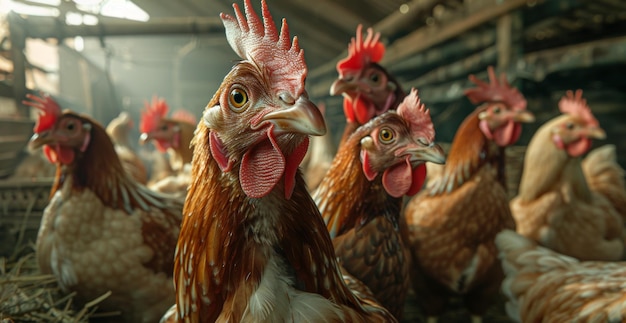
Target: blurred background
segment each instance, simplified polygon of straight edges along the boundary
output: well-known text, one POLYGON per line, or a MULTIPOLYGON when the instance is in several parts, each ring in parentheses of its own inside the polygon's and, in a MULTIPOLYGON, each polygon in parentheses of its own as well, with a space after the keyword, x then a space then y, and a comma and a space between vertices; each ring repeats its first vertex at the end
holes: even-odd
MULTIPOLYGON (((337 75, 335 65, 346 53, 347 46, 359 23, 381 33, 388 50, 381 64, 397 77, 406 90, 417 86, 424 101, 431 109, 440 141, 450 142, 459 124, 473 108, 462 91, 470 86, 466 76, 473 73, 485 79, 487 65, 493 65, 526 95, 530 108, 538 117, 535 124, 525 127, 520 144, 525 145, 539 124, 558 113, 557 102, 566 89, 583 89, 592 109, 609 135, 605 143, 616 143, 621 165, 626 167, 625 113, 622 107, 626 94, 626 2, 618 0, 343 0, 267 0, 275 19, 286 17, 293 35, 297 35, 309 66, 307 89, 314 101, 326 103, 328 124, 336 144, 343 128, 344 120, 340 97, 329 97, 330 85, 337 75)), ((44 91, 55 95, 64 106, 90 114, 105 125, 121 111, 128 111, 136 121, 145 101, 156 95, 166 98, 172 109, 185 108, 199 115, 237 58, 226 42, 219 12, 232 12, 231 0, 0 0, 0 116, 32 117, 29 109, 20 103, 28 91, 44 91)), ((7 151, 25 144, 30 132, 19 138, 15 136, 19 123, 12 122, 3 127, 11 135, 0 138, 7 151)), ((0 177, 8 176, 19 159, 5 153, 0 177)), ((28 122, 19 126, 27 133, 30 126, 28 122)))

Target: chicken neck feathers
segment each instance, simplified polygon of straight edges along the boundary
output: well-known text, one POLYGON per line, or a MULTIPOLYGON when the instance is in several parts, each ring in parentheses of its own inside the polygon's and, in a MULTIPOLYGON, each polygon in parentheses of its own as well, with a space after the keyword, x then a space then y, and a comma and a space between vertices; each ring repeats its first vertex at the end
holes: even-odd
POLYGON ((485 109, 478 108, 465 119, 459 127, 453 139, 443 171, 441 176, 435 179, 428 187, 426 191, 431 195, 447 194, 461 186, 473 176, 484 164, 492 164, 496 171, 498 180, 502 177, 503 166, 499 165, 504 161, 500 156, 504 151, 488 140, 485 136, 479 129, 479 123, 478 114, 485 109))
POLYGON ((182 224, 175 270, 175 281, 184 288, 178 293, 180 315, 207 315, 199 319, 214 320, 224 309, 241 314, 244 309, 235 307, 236 299, 242 307, 256 291, 255 286, 261 283, 265 267, 271 257, 280 257, 287 267, 292 286, 299 290, 319 294, 357 312, 363 312, 362 305, 343 284, 337 266, 330 239, 319 234, 326 231, 324 224, 298 173, 296 186, 291 200, 284 200, 281 183, 266 197, 259 199, 249 199, 241 190, 237 177, 228 173, 223 173, 210 155, 208 147, 208 129, 201 124, 193 143, 199 158, 207 163, 194 163, 192 171, 194 175, 184 212, 186 216, 182 224), (235 264, 229 259, 241 259, 235 264), (199 309, 191 314, 192 307, 199 309), (206 250, 198 254, 202 247, 206 250), (309 217, 302 221, 301 216, 309 217))

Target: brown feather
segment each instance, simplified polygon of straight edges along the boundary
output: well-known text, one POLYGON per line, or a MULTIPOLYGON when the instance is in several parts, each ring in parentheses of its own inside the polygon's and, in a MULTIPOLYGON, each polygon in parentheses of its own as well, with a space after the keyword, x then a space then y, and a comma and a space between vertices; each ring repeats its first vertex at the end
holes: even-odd
POLYGON ((428 315, 439 315, 443 311, 445 302, 451 294, 464 295, 465 302, 472 314, 483 315, 497 293, 502 276, 493 239, 498 232, 505 228, 515 229, 515 225, 510 212, 507 195, 503 186, 498 179, 502 160, 499 155, 503 152, 495 143, 487 139, 479 128, 478 114, 486 109, 486 105, 478 108, 464 120, 457 131, 450 149, 442 175, 411 200, 406 207, 404 213, 407 225, 404 235, 412 255, 414 270, 410 273, 414 288, 424 305, 424 309, 428 315))

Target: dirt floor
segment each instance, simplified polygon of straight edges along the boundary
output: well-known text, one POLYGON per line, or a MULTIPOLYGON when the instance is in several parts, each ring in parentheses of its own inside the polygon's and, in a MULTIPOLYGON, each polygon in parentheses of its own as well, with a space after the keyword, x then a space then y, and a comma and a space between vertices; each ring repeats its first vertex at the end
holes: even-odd
MULTIPOLYGON (((438 323, 470 323, 471 319, 469 314, 465 309, 460 299, 455 299, 451 300, 447 311, 439 318, 438 323)), ((401 323, 417 323, 426 322, 425 318, 421 312, 413 291, 410 291, 405 306, 404 317, 401 323)), ((501 297, 498 301, 498 303, 491 307, 483 319, 483 323, 511 323, 516 322, 507 317, 504 309, 504 297, 501 297)))

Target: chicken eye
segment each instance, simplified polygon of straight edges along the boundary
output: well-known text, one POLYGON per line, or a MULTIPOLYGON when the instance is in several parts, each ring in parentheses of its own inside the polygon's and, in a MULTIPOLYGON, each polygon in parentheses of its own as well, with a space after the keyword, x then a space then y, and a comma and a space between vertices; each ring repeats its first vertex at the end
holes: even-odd
POLYGON ((237 88, 231 90, 229 97, 229 103, 232 110, 236 112, 240 112, 242 111, 244 106, 248 101, 248 97, 246 93, 243 89, 237 88))
POLYGON ((160 128, 161 131, 166 131, 168 130, 168 126, 167 124, 163 124, 160 128))
POLYGON ((67 130, 72 131, 76 128, 76 126, 74 122, 69 122, 66 127, 67 130))
POLYGON ((382 143, 391 143, 394 139, 394 134, 392 130, 388 128, 382 128, 379 133, 379 139, 380 139, 382 143))
POLYGON ((369 80, 374 84, 380 84, 381 80, 382 82, 382 77, 380 72, 378 71, 376 71, 371 74, 370 73, 369 80))
POLYGON ((495 114, 499 114, 501 112, 501 108, 498 106, 497 106, 493 108, 493 113, 495 114))
POLYGON ((566 127, 568 130, 572 130, 573 129, 575 125, 572 123, 570 122, 566 124, 566 127))

